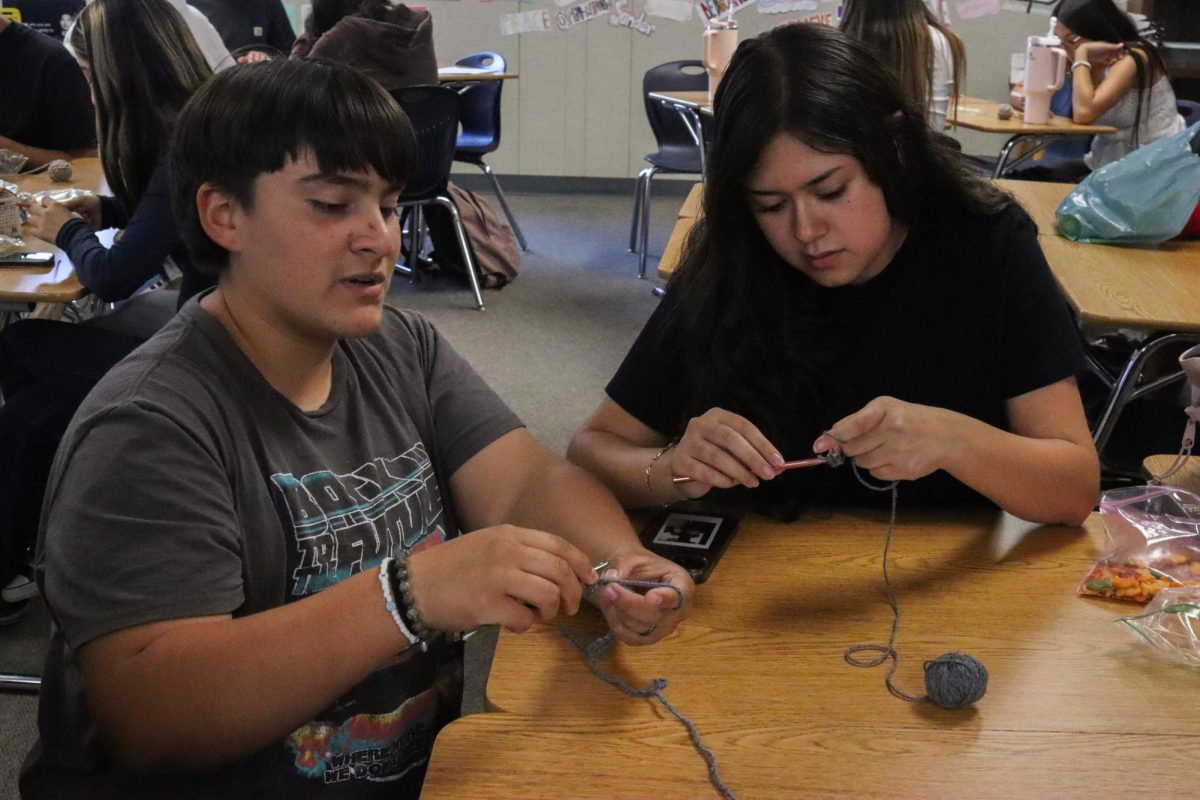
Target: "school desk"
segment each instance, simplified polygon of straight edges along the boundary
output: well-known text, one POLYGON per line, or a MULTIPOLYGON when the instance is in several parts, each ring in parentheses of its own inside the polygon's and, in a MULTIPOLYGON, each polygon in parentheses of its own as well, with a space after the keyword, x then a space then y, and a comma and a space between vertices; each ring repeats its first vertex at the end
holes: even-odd
POLYGON ((1110 395, 1092 433, 1098 451, 1102 452, 1124 407, 1131 401, 1180 378, 1178 370, 1154 381, 1139 385, 1144 368, 1153 354, 1165 347, 1200 342, 1200 240, 1175 240, 1154 246, 1104 245, 1073 242, 1056 234, 1055 209, 1073 186, 1068 184, 1007 180, 998 183, 1013 195, 1030 214, 1039 230, 1039 243, 1061 289, 1077 315, 1081 326, 1089 331, 1127 329, 1148 332, 1148 337, 1132 352, 1118 374, 1087 353, 1092 370, 1110 387, 1110 395))
MULTIPOLYGON (((600 661, 605 669, 640 688, 659 675, 669 679, 664 695, 697 726, 728 785, 743 798, 1011 798, 1119 796, 1133 786, 1142 797, 1190 797, 1200 739, 1200 675, 1168 664, 1113 621, 1140 606, 1077 596, 1075 590, 1098 556, 1104 532, 1096 514, 1081 528, 1031 526, 994 513, 932 513, 906 509, 902 485, 889 566, 901 609, 898 686, 911 693, 922 692, 922 661, 959 649, 981 659, 990 673, 987 694, 971 710, 955 711, 897 700, 883 686, 887 667, 861 668, 845 663, 844 649, 856 643, 886 642, 893 619, 882 592, 881 559, 887 516, 881 512, 813 514, 788 525, 749 516, 695 599, 695 613, 675 634, 650 648, 615 645, 600 661)), ((578 650, 551 626, 520 635, 501 632, 487 688, 490 713, 453 722, 436 740, 423 799, 490 797, 716 798, 717 794, 683 727, 654 701, 628 697, 594 677, 578 650)), ((589 608, 569 625, 588 640, 602 632, 600 615, 589 608)))
POLYGON ((1022 112, 1016 110, 1008 120, 1000 120, 997 113, 1000 103, 994 101, 959 95, 956 114, 952 107, 947 119, 950 124, 984 132, 1008 134, 1009 138, 1001 150, 993 174, 993 178, 999 178, 1007 168, 1011 168, 1055 138, 1064 136, 1114 133, 1117 129, 1109 125, 1078 124, 1067 118, 1051 115, 1045 123, 1037 124, 1025 123, 1022 112), (1013 150, 1019 143, 1032 146, 1024 155, 1009 165, 1008 159, 1013 150))
MULTIPOLYGON (((1200 495, 1200 456, 1192 456, 1187 459, 1179 470, 1172 475, 1163 479, 1162 484, 1179 487, 1200 495)), ((1148 478, 1153 475, 1160 474, 1171 467, 1176 462, 1177 454, 1150 455, 1143 460, 1143 470, 1148 478)), ((1182 436, 1184 425, 1181 413, 1180 432, 1182 436)))
POLYGON ((677 267, 680 261, 684 244, 687 236, 702 211, 703 183, 696 183, 692 187, 678 213, 676 222, 658 265, 657 274, 660 279, 667 280, 677 267))
MULTIPOLYGON (((35 302, 66 303, 79 299, 87 292, 76 277, 73 265, 65 254, 51 243, 25 235, 26 251, 53 251, 56 256, 55 266, 50 269, 36 269, 0 268, 0 322, 5 314, 28 310, 35 302)), ((2 179, 18 185, 22 191, 35 192, 54 189, 81 188, 97 192, 105 182, 99 158, 80 158, 72 161, 73 178, 66 182, 51 182, 45 171, 25 176, 7 176, 2 179)))
POLYGON ((476 68, 457 66, 448 66, 438 68, 438 80, 439 84, 472 83, 502 80, 518 79, 518 74, 509 72, 495 72, 489 71, 484 68, 476 68))

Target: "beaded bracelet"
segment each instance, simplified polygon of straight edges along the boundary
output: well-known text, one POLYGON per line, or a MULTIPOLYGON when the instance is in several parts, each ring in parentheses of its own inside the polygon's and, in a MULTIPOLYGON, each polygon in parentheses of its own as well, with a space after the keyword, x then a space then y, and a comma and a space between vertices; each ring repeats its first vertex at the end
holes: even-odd
POLYGON ((1090 62, 1085 60, 1077 60, 1072 63, 1071 67, 1071 71, 1073 74, 1074 69, 1080 66, 1086 66, 1090 71, 1091 67, 1090 62))
POLYGON ((647 492, 652 501, 665 508, 669 506, 670 502, 662 502, 656 495, 652 487, 651 478, 651 473, 654 466, 659 459, 669 450, 678 444, 678 438, 669 442, 657 451, 647 464, 644 470, 645 481, 647 492))
POLYGON ((391 578, 393 559, 388 557, 381 562, 379 570, 379 580, 386 608, 398 628, 410 645, 417 645, 421 641, 410 629, 406 624, 396 601, 391 578))
POLYGON ((390 561, 388 575, 392 595, 398 599, 405 623, 419 641, 422 652, 427 652, 429 645, 441 632, 431 628, 425 623, 416 607, 411 591, 408 568, 409 556, 408 551, 401 551, 390 561))

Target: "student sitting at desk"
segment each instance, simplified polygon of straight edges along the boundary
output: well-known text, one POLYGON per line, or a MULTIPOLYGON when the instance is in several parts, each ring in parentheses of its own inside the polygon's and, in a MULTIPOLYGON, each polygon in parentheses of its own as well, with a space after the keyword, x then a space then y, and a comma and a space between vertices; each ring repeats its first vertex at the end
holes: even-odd
POLYGON ((438 65, 433 42, 431 14, 425 9, 413 9, 403 4, 394 5, 388 0, 315 0, 304 30, 292 49, 292 57, 319 58, 344 64, 363 72, 389 91, 413 85, 437 84, 438 65))
POLYGON ((440 634, 494 623, 516 632, 576 610, 600 560, 618 577, 668 581, 682 593, 655 587, 643 596, 610 584, 593 595, 614 634, 629 645, 656 642, 689 613, 692 584, 685 570, 644 550, 616 500, 593 478, 542 447, 426 319, 383 304, 401 243, 396 199, 416 164, 415 137, 399 106, 375 83, 352 69, 324 62, 281 59, 224 70, 198 91, 179 118, 175 140, 175 195, 190 250, 217 278, 217 287, 188 303, 165 328, 107 375, 79 410, 56 458, 40 540, 39 584, 55 624, 41 696, 40 738, 20 778, 23 798, 417 797, 436 733, 460 712, 463 645, 440 634))
POLYGON ((965 51, 962 42, 927 6, 924 0, 850 0, 844 5, 840 29, 867 45, 891 70, 906 96, 927 112, 930 126, 936 132, 943 132, 948 110, 959 94, 966 72, 965 51))
POLYGON ((179 293, 147 292, 117 311, 80 325, 42 319, 21 321, 0 332, 0 388, 7 401, 0 409, 0 564, 0 621, 15 619, 27 606, 33 588, 24 572, 34 537, 45 482, 56 446, 75 409, 100 377, 159 327, 188 296, 211 282, 188 268, 188 256, 171 210, 165 156, 176 118, 184 103, 211 73, 177 11, 165 0, 96 0, 83 10, 73 30, 74 51, 91 83, 98 110, 102 158, 106 180, 116 197, 83 196, 61 203, 49 199, 30 206, 26 233, 56 244, 70 256, 80 283, 105 302, 125 301, 150 282, 161 282, 184 273, 179 293), (106 248, 93 231, 114 226, 124 229, 111 248, 106 248))
POLYGON ((66 159, 95 154, 96 137, 95 120, 86 82, 78 66, 60 42, 8 18, 0 17, 0 98, 0 147, 27 156, 24 169, 36 168, 56 159, 66 159))
POLYGON ((808 504, 855 504, 884 499, 860 485, 849 466, 780 472, 785 457, 793 459, 837 449, 854 461, 864 480, 901 481, 903 502, 950 504, 986 499, 1020 517, 1035 521, 1079 523, 1091 512, 1098 491, 1099 469, 1074 377, 1085 368, 1080 343, 1026 214, 990 183, 966 174, 954 150, 929 128, 922 112, 869 50, 845 34, 820 25, 785 25, 739 45, 715 97, 715 121, 703 210, 665 296, 607 388, 607 397, 573 437, 568 457, 601 477, 628 507, 702 497, 714 488, 742 487, 748 494, 728 499, 785 516, 808 504))
POLYGON ((1139 35, 1131 19, 1110 0, 1062 0, 1053 12, 1058 21, 1056 30, 1071 61, 1072 115, 1075 122, 1106 124, 1118 128, 1117 133, 1096 135, 1084 162, 1094 170, 1119 159, 1138 148, 1183 130, 1184 122, 1177 109, 1176 98, 1161 57, 1154 45, 1139 35))

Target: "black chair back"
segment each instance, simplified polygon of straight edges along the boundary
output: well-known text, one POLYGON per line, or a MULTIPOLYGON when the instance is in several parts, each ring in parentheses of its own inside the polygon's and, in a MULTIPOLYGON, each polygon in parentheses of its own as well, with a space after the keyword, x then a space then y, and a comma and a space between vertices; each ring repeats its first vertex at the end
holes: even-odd
MULTIPOLYGON (((491 80, 473 84, 461 92, 462 101, 460 118, 462 127, 462 132, 459 150, 482 156, 499 148, 501 129, 501 102, 502 80, 491 80)), ((501 54, 490 51, 475 53, 458 60, 455 65, 476 68, 485 68, 492 72, 506 72, 506 61, 501 54)))
POLYGON ((416 173, 411 177, 400 199, 402 203, 428 199, 445 192, 453 161, 459 127, 460 99, 458 92, 443 86, 423 85, 406 87, 391 91, 392 95, 408 117, 415 133, 418 151, 418 164, 416 173))
POLYGON ((673 91, 708 91, 708 77, 700 60, 680 60, 664 63, 647 70, 643 78, 643 96, 647 118, 660 150, 674 148, 695 149, 697 145, 677 112, 661 103, 649 98, 650 92, 673 91))

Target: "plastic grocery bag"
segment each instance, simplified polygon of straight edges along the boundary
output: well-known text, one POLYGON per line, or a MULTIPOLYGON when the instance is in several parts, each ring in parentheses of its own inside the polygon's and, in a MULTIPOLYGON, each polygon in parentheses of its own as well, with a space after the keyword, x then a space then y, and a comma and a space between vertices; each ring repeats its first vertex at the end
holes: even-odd
POLYGON ((1141 603, 1153 598, 1162 590, 1184 586, 1200 586, 1200 496, 1176 487, 1146 485, 1109 490, 1101 496, 1100 513, 1109 545, 1105 553, 1079 585, 1078 593, 1141 603))
POLYGON ((1057 209, 1058 231, 1073 241, 1142 244, 1163 242, 1179 235, 1200 200, 1200 156, 1191 148, 1191 140, 1200 130, 1200 122, 1183 131, 1140 148, 1092 173, 1070 192, 1057 209))
POLYGON ((1144 641, 1170 660, 1187 667, 1200 669, 1200 588, 1192 587, 1164 589, 1147 608, 1144 613, 1117 620, 1139 635, 1144 641))

